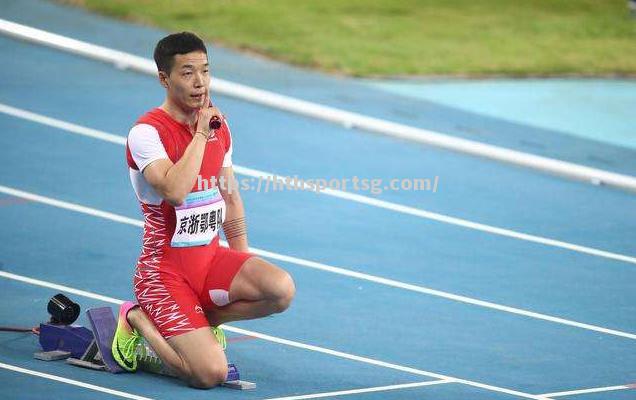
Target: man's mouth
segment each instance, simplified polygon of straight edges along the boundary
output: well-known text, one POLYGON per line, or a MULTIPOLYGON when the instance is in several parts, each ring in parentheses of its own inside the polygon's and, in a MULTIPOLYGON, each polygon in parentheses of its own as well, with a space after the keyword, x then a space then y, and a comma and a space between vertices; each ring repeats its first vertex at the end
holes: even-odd
POLYGON ((190 95, 191 98, 197 101, 202 101, 204 98, 205 94, 203 93, 200 94, 190 95))

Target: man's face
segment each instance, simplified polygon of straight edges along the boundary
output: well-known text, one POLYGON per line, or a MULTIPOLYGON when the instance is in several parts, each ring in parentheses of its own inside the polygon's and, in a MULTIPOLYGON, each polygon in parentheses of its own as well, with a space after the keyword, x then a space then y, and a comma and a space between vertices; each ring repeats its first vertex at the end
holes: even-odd
POLYGON ((197 51, 185 54, 178 54, 174 56, 174 64, 169 75, 162 76, 162 82, 167 89, 169 98, 183 109, 197 109, 203 107, 208 100, 208 91, 210 79, 207 55, 203 52, 197 51))

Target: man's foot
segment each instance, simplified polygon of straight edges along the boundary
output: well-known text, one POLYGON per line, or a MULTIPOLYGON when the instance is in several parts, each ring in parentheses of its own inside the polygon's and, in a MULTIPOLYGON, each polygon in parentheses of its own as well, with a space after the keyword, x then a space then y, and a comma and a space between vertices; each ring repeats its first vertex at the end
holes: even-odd
POLYGON ((137 350, 135 356, 137 363, 138 369, 147 372, 159 374, 174 377, 178 377, 176 372, 163 363, 163 362, 152 348, 142 340, 137 347, 137 350))
POLYGON ((225 334, 223 330, 219 327, 211 327, 212 332, 220 345, 221 345, 223 351, 226 349, 227 345, 225 334))
POLYGON ((142 338, 137 331, 130 326, 127 319, 127 315, 130 310, 137 305, 132 302, 125 302, 120 306, 117 328, 114 335, 111 351, 114 359, 121 367, 127 371, 132 372, 136 371, 137 367, 136 349, 140 343, 142 338))

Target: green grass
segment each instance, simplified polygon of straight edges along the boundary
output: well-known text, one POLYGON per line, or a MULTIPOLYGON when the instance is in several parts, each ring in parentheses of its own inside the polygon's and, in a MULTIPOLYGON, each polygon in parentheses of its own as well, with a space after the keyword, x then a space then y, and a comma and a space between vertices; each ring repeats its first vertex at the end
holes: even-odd
POLYGON ((171 31, 191 30, 210 41, 229 47, 256 52, 278 60, 332 72, 358 76, 393 76, 416 75, 483 76, 636 75, 636 18, 630 17, 625 0, 310 0, 66 0, 102 14, 159 27, 171 31))

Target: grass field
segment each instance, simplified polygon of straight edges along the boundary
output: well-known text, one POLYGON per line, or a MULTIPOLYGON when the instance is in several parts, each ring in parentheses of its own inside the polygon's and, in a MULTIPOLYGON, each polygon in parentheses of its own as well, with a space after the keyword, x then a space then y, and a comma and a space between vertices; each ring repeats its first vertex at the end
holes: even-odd
POLYGON ((478 76, 503 75, 509 76, 608 75, 636 75, 636 18, 630 17, 626 0, 325 0, 300 1, 296 0, 217 0, 213 1, 173 0, 67 0, 63 2, 82 6, 103 14, 171 30, 193 30, 209 40, 228 47, 253 51, 269 57, 298 65, 355 76, 456 75, 478 76))

